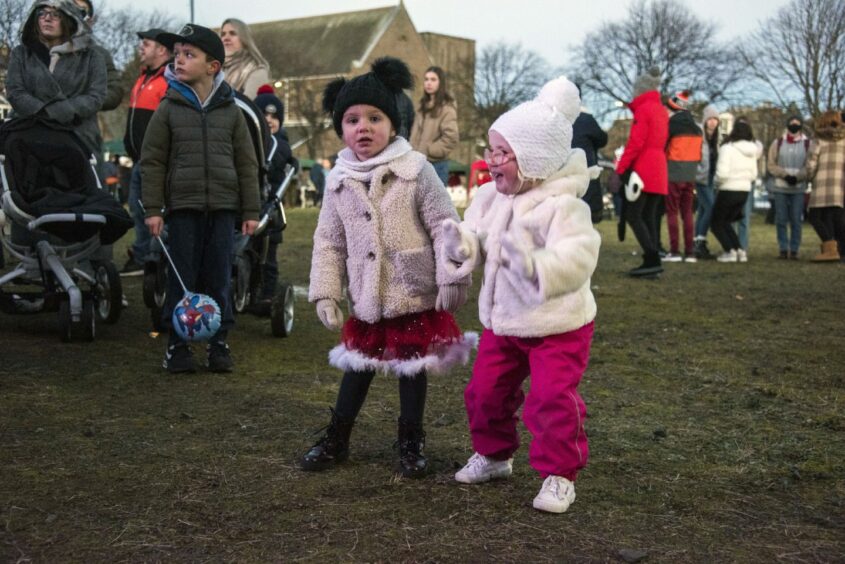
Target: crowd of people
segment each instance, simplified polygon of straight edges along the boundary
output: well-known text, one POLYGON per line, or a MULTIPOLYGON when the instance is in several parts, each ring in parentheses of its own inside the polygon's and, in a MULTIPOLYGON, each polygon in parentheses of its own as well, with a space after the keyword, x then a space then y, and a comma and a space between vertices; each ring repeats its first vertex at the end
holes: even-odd
MULTIPOLYGON (((562 77, 548 82, 535 97, 498 117, 488 131, 489 145, 483 158, 490 182, 477 192, 461 221, 446 191, 450 154, 458 144, 457 109, 442 68, 432 66, 422 75, 423 94, 416 108, 406 94, 414 81, 404 61, 384 56, 362 75, 328 83, 322 104, 343 147, 327 176, 317 170, 321 208, 314 239, 309 295, 325 328, 340 332, 340 342, 329 354, 330 364, 344 372, 326 433, 300 460, 303 471, 327 471, 348 458, 352 429, 377 371, 398 376, 399 401, 397 473, 413 479, 426 475, 424 416, 428 376, 466 362, 479 336, 461 332, 452 313, 465 304, 475 269, 482 270, 478 308, 483 331, 465 399, 474 454, 454 478, 467 485, 510 476, 518 441, 515 412, 525 403, 523 417, 533 437, 528 461, 545 481, 532 504, 539 510, 561 514, 574 502, 577 473, 587 464, 586 409, 577 389, 588 362, 597 306, 589 282, 597 264, 601 239, 593 224, 602 212, 596 153, 608 140, 592 116, 582 111, 579 87, 562 77), (531 392, 525 397, 521 383, 531 375, 531 392), (348 302, 348 319, 340 304, 348 302)), ((143 270, 154 239, 167 232, 169 252, 179 273, 170 270, 163 323, 167 326, 184 284, 210 295, 220 306, 222 322, 207 346, 207 368, 229 373, 235 365, 227 343, 233 324, 231 286, 234 233, 253 234, 261 210, 260 164, 237 98, 255 106, 278 145, 266 174, 276 184, 294 161, 284 128, 284 105, 269 82, 270 69, 243 21, 228 18, 218 31, 188 23, 175 34, 156 28, 138 32, 141 72, 130 92, 125 145, 133 161, 129 202, 136 228, 125 275, 143 270)), ((693 260, 707 253, 706 234, 710 227, 722 246, 721 262, 747 261, 747 243, 732 225, 747 216, 748 195, 762 150, 746 120, 738 119, 725 139, 720 140, 718 115, 708 106, 700 126, 689 112, 690 92, 678 92, 664 104, 659 92, 660 72, 653 68, 635 80, 630 107, 635 117, 630 137, 614 170, 628 188, 623 216, 643 249, 643 265, 630 271, 633 276, 651 276, 662 271, 662 260, 693 260), (671 248, 661 260, 657 213, 664 204, 671 248), (697 198, 697 220, 693 223, 693 201, 697 198)), ((101 143, 96 117, 110 98, 108 58, 92 39, 93 8, 88 0, 36 0, 22 32, 22 44, 12 51, 7 80, 9 99, 17 116, 38 115, 73 127, 93 154, 101 143)), ((845 141, 841 115, 831 111, 815 121, 817 140, 805 139, 800 118, 789 118, 786 134, 771 145, 769 155, 782 257, 798 257, 804 191, 811 178, 810 217, 823 242, 821 260, 841 256, 845 141)), ((195 372, 192 344, 171 327, 163 365, 171 373, 195 372)), ((263 298, 269 300, 279 272, 275 259, 266 264, 263 298)), ((270 231, 272 259, 281 235, 270 231)))
MULTIPOLYGON (((661 81, 659 68, 652 68, 635 80, 630 108, 633 113, 633 123, 629 138, 615 165, 616 186, 628 187, 620 220, 620 239, 624 239, 625 223, 630 226, 643 252, 643 263, 628 272, 633 277, 653 277, 662 272, 664 262, 691 262, 711 258, 727 263, 748 261, 750 219, 753 208, 752 188, 758 179, 758 162, 763 156, 764 146, 755 138, 750 121, 742 116, 735 118, 731 132, 721 136, 719 114, 712 105, 705 106, 700 126, 689 110, 691 93, 687 90, 675 93, 664 102, 658 89, 661 81), (669 236, 669 250, 664 250, 660 242, 660 213, 665 213, 669 236), (723 251, 715 257, 707 246, 707 232, 712 231, 723 251), (680 224, 683 228, 683 250, 679 230, 680 224)), ((843 197, 845 132, 841 110, 830 110, 817 117, 814 123, 815 139, 807 137, 802 116, 790 115, 785 124, 786 130, 769 146, 767 162, 767 189, 773 201, 780 259, 798 259, 804 218, 809 219, 821 240, 821 251, 811 258, 818 262, 838 261, 845 257, 845 201, 843 197)))

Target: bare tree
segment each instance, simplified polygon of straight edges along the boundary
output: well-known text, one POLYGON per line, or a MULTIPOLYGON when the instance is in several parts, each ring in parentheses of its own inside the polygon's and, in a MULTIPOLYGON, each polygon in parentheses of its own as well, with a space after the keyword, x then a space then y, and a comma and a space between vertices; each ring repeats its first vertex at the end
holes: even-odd
POLYGON ((8 66, 8 59, 11 49, 20 42, 20 30, 26 19, 29 13, 30 0, 0 0, 0 33, 0 78, 5 84, 5 73, 8 66))
POLYGON ((623 21, 604 23, 587 35, 582 43, 575 48, 574 62, 568 70, 569 74, 585 88, 585 93, 593 93, 603 99, 603 113, 614 108, 614 102, 630 102, 633 83, 638 76, 654 65, 663 72, 662 89, 666 93, 673 90, 690 89, 705 96, 712 101, 727 98, 741 73, 736 61, 716 39, 717 26, 695 16, 686 6, 677 0, 636 0, 629 7, 623 21))
POLYGON ((331 129, 331 122, 322 107, 322 93, 330 79, 325 78, 321 79, 283 79, 283 86, 287 114, 286 123, 294 127, 299 127, 303 128, 308 157, 312 159, 322 158, 324 156, 323 133, 331 129))
POLYGON ((828 109, 841 108, 845 105, 845 0, 792 0, 789 4, 781 8, 775 16, 761 23, 759 28, 741 49, 743 61, 755 78, 767 88, 782 107, 786 107, 791 102, 797 102, 802 109, 815 116, 828 109))
POLYGON ((524 48, 519 44, 511 44, 500 42, 484 48, 476 61, 475 76, 475 122, 483 135, 498 116, 522 102, 533 98, 551 75, 551 70, 547 62, 538 54, 524 48))

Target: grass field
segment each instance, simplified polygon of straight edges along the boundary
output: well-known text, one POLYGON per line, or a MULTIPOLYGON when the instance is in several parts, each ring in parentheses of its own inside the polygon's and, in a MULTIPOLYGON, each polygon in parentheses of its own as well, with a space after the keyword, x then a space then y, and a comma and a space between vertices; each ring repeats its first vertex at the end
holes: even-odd
MULTIPOLYGON (((294 333, 288 340, 272 338, 268 320, 243 315, 230 339, 238 367, 232 375, 169 376, 160 368, 164 339, 152 338, 138 278, 127 280, 125 291, 131 303, 117 326, 103 326, 92 344, 60 344, 54 315, 0 317, 0 562, 230 561, 585 562, 617 561, 678 562, 826 562, 845 561, 845 265, 776 260, 775 230, 755 216, 748 264, 668 264, 660 281, 632 280, 623 273, 639 263, 633 240, 617 243, 614 224, 602 222, 603 248, 593 283, 599 309, 590 367, 580 388, 589 410, 590 464, 578 479, 578 499, 566 515, 541 514, 530 507, 541 482, 526 462, 527 431, 510 480, 479 486, 457 485, 451 476, 471 453, 462 396, 471 368, 431 379, 426 419, 432 475, 420 481, 403 481, 392 474, 398 398, 393 377, 377 377, 353 435, 351 459, 338 470, 318 475, 300 472, 295 463, 327 420, 340 377, 326 362, 326 353, 338 338, 324 329, 304 297, 298 296, 294 333)), ((284 279, 306 288, 316 211, 293 210, 282 248, 284 279)), ((474 296, 458 316, 463 328, 480 330, 474 296)), ((807 257, 818 248, 815 235, 807 225, 803 252, 807 257)))

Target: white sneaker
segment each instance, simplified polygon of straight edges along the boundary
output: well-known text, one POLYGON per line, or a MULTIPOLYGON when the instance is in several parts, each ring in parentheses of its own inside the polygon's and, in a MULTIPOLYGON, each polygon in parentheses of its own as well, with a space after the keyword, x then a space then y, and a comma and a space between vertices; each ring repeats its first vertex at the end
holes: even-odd
POLYGON ((747 251, 743 249, 738 249, 737 252, 737 258, 738 262, 744 263, 748 262, 748 258, 747 251))
POLYGON ((726 263, 731 262, 735 263, 738 259, 737 251, 735 249, 731 249, 730 251, 724 252, 717 257, 718 262, 726 263))
POLYGON ((663 263, 664 262, 681 262, 683 259, 681 255, 677 253, 671 253, 671 252, 666 254, 666 256, 662 258, 663 263))
POLYGON ((683 261, 686 263, 697 263, 698 260, 694 254, 687 254, 686 256, 685 254, 683 261))
POLYGON ((468 461, 466 465, 455 474, 455 480, 462 483, 469 484, 473 484, 485 482, 492 479, 509 477, 512 473, 512 458, 504 461, 500 461, 492 459, 478 453, 475 453, 468 461))
POLYGON ((533 507, 539 510, 554 513, 564 513, 575 500, 576 496, 575 492, 574 483, 564 477, 549 475, 545 480, 540 491, 533 501, 533 507))

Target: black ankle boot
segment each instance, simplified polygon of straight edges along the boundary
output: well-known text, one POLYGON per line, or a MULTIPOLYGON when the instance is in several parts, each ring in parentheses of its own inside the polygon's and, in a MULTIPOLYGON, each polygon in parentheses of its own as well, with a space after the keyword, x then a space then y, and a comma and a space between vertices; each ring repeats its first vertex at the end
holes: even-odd
POLYGON ((347 420, 340 418, 332 409, 332 418, 323 435, 318 441, 302 458, 300 462, 301 468, 306 471, 323 471, 343 462, 348 458, 349 450, 349 441, 354 420, 347 420))
POLYGON ((404 478, 422 478, 427 472, 427 461, 423 453, 425 442, 425 433, 420 423, 411 423, 400 418, 398 424, 398 437, 399 459, 397 466, 397 470, 404 478))
POLYGON ((662 263, 659 254, 656 252, 646 252, 644 255, 644 260, 642 265, 629 271, 628 275, 635 277, 651 277, 657 275, 663 271, 662 263))

